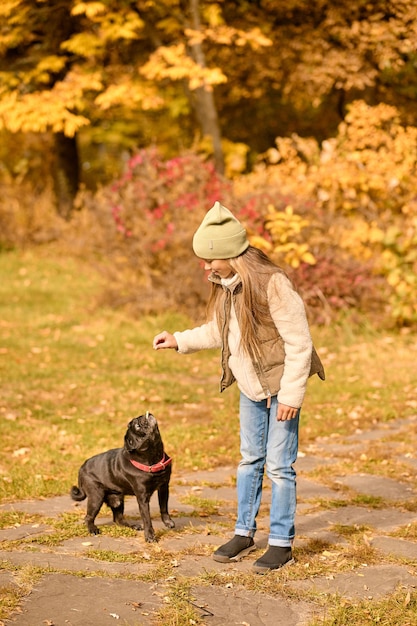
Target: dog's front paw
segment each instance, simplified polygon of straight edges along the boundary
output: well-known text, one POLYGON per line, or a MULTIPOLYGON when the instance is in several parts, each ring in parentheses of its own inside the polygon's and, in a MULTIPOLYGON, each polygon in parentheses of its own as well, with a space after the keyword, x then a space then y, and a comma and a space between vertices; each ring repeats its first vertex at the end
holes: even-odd
POLYGON ((171 517, 168 515, 162 515, 161 518, 166 527, 170 528, 174 528, 175 526, 175 524, 171 517))
POLYGON ((157 542, 157 540, 155 535, 153 532, 145 535, 145 541, 150 543, 157 542))
POLYGON ((96 535, 100 534, 100 530, 97 526, 93 525, 88 525, 88 530, 91 535, 96 535))
POLYGON ((131 528, 135 530, 139 531, 143 530, 143 525, 139 522, 135 523, 133 523, 129 524, 130 528, 131 528))

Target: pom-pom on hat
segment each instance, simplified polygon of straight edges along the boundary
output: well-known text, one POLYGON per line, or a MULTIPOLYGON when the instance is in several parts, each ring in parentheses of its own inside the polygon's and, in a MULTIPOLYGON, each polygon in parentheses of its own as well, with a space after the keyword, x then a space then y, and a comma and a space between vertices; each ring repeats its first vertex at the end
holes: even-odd
POLYGON ((208 211, 201 224, 195 233, 193 239, 193 250, 197 257, 209 260, 235 258, 244 252, 248 248, 249 244, 246 230, 243 226, 227 208, 217 201, 212 208, 208 211))

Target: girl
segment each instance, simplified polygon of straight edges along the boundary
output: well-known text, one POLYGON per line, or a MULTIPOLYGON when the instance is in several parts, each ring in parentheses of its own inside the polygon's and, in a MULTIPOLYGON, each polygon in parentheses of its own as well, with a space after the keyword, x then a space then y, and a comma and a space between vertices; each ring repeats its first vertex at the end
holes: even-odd
POLYGON ((192 240, 195 255, 205 261, 205 270, 211 270, 212 289, 208 305, 208 322, 200 327, 172 334, 165 331, 154 337, 154 349, 172 348, 183 354, 216 347, 221 349, 222 375, 220 385, 221 392, 236 381, 240 391, 240 421, 241 459, 237 471, 237 489, 238 509, 234 537, 215 551, 213 557, 216 561, 225 562, 237 561, 255 549, 256 519, 261 502, 264 469, 272 482, 268 550, 254 564, 254 571, 263 573, 280 568, 292 562, 292 545, 295 533, 296 475, 293 465, 297 457, 299 416, 309 376, 316 373, 324 380, 324 369, 313 347, 303 302, 284 272, 260 250, 250 245, 245 228, 227 208, 216 202, 206 215, 192 240))

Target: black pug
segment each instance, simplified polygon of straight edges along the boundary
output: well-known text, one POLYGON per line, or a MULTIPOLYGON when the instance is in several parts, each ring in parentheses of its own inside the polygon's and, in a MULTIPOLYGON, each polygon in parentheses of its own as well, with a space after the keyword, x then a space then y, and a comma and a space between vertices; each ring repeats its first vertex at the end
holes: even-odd
POLYGON ((111 508, 114 522, 119 525, 132 527, 137 530, 144 530, 145 540, 149 542, 156 541, 151 519, 149 504, 152 494, 157 490, 162 522, 169 528, 176 526, 168 513, 169 484, 172 468, 171 459, 164 451, 163 443, 155 417, 150 412, 130 420, 124 439, 124 447, 110 450, 87 459, 80 468, 78 476, 78 486, 73 486, 70 492, 71 498, 76 501, 81 501, 88 497, 85 521, 90 534, 96 534, 100 532, 94 521, 104 502, 111 508), (136 496, 143 525, 139 523, 129 523, 124 516, 124 498, 127 494, 136 496))

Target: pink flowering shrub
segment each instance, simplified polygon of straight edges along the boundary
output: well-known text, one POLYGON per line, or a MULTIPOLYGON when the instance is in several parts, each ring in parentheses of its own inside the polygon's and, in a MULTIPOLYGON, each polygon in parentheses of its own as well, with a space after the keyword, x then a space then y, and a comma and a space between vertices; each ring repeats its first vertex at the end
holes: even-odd
POLYGON ((331 324, 340 314, 350 313, 354 311, 360 314, 366 313, 379 318, 383 315, 387 296, 384 280, 373 273, 372 264, 359 262, 351 258, 333 255, 331 250, 321 254, 314 265, 303 263, 297 268, 289 271, 289 275, 304 301, 309 319, 317 325, 331 324))
POLYGON ((187 153, 172 159, 163 160, 154 148, 141 151, 131 158, 122 177, 93 194, 87 193, 79 195, 80 209, 74 223, 74 244, 84 256, 88 250, 108 280, 102 300, 112 306, 126 308, 135 314, 160 312, 169 309, 183 312, 198 321, 203 320, 209 288, 202 262, 195 257, 192 250, 192 237, 208 209, 218 200, 230 209, 245 225, 252 241, 274 241, 265 225, 272 206, 280 212, 292 205, 296 214, 314 218, 299 241, 306 241, 312 248, 317 262, 313 265, 302 263, 297 267, 285 266, 285 259, 278 256, 275 260, 287 271, 304 298, 311 321, 319 324, 331 322, 340 311, 369 309, 375 305, 375 294, 381 293, 370 266, 338 253, 327 238, 328 228, 325 218, 305 197, 283 192, 274 184, 237 185, 220 177, 215 171, 212 163, 193 153, 187 153))

